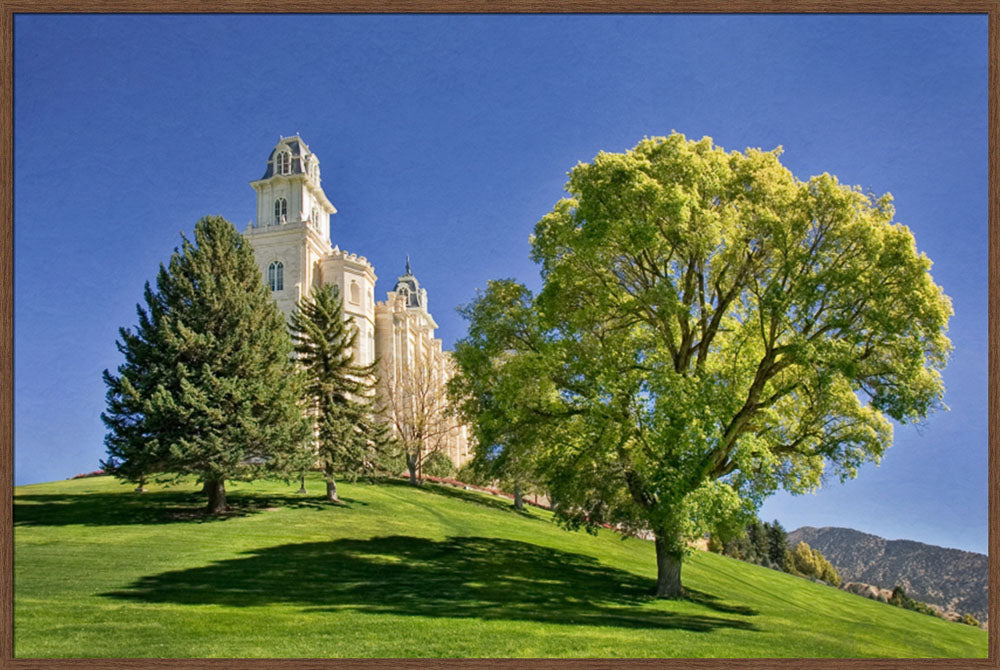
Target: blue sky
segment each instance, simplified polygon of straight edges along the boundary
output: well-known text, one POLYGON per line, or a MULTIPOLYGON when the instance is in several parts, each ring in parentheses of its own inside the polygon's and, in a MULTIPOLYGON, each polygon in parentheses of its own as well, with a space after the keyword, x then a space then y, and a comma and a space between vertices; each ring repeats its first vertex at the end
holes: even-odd
POLYGON ((143 286, 201 215, 221 214, 243 229, 255 211, 250 181, 259 178, 278 136, 299 133, 322 160, 325 190, 340 212, 332 218, 333 243, 371 259, 379 277, 376 294, 383 298, 409 254, 447 348, 465 332, 456 310, 491 278, 514 277, 537 289, 538 270, 528 259, 528 238, 537 220, 562 196, 567 170, 601 151, 625 151, 645 137, 681 132, 694 139, 708 135, 726 149, 784 146, 783 162, 801 179, 824 172, 896 199, 897 220, 910 227, 955 307, 950 333, 956 350, 945 373, 947 413, 937 413, 919 428, 901 426, 880 468, 870 464, 844 486, 832 480, 816 495, 778 495, 764 503, 762 519, 779 519, 786 527, 834 525, 983 552, 987 542, 987 21, 985 15, 775 16, 365 16, 183 16, 17 15, 14 24, 15 88, 15 484, 56 480, 94 469, 103 454, 104 369, 118 366, 117 328, 134 324, 143 286))

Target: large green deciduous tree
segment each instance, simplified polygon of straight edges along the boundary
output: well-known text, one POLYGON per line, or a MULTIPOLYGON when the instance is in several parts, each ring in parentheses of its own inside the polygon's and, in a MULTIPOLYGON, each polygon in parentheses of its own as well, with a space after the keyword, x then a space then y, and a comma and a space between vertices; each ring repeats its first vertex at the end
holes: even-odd
POLYGON ((338 471, 352 478, 373 469, 379 453, 389 442, 388 425, 377 420, 375 385, 376 363, 363 367, 353 363, 352 353, 357 344, 358 330, 344 319, 341 296, 335 286, 327 284, 313 288, 309 296, 301 301, 290 319, 290 331, 298 361, 306 375, 306 391, 311 403, 311 416, 315 424, 316 456, 322 464, 327 484, 327 499, 338 501, 335 476, 338 471))
POLYGON ((135 330, 121 328, 118 349, 126 358, 115 374, 103 371, 107 390, 107 411, 101 415, 107 427, 106 447, 116 475, 133 480, 140 476, 197 475, 206 485, 209 513, 220 513, 226 509, 225 479, 249 480, 279 468, 303 448, 309 432, 303 413, 301 378, 293 368, 292 347, 282 316, 263 283, 250 246, 229 222, 220 217, 205 217, 196 224, 194 244, 184 237, 182 246, 174 252, 167 267, 160 265, 155 292, 147 282, 145 289, 146 308, 137 305, 139 323, 135 330))
POLYGON ((461 365, 474 398, 466 403, 482 426, 507 424, 503 436, 524 427, 535 461, 561 518, 570 525, 606 523, 655 537, 659 597, 681 596, 680 573, 686 540, 703 532, 738 527, 776 490, 812 491, 831 470, 843 480, 854 476, 861 463, 879 460, 892 439, 891 419, 902 423, 920 420, 941 403, 941 373, 951 347, 946 332, 952 306, 930 275, 930 259, 918 252, 911 231, 895 221, 891 195, 877 197, 843 185, 827 173, 801 182, 779 163, 780 150, 725 152, 706 138, 694 143, 678 134, 644 140, 625 154, 605 153, 571 170, 566 197, 537 224, 532 241, 532 258, 541 265, 543 287, 536 297, 512 282, 495 282, 467 308, 471 333, 458 348, 478 349, 491 364, 461 365))

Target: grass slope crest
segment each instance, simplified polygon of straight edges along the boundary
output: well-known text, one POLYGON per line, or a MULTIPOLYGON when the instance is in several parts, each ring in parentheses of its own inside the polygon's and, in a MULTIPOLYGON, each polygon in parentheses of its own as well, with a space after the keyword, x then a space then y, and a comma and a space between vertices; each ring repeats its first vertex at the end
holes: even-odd
POLYGON ((596 537, 559 528, 548 511, 532 508, 517 513, 507 499, 430 484, 420 488, 397 482, 342 484, 340 505, 323 501, 323 481, 317 476, 307 480, 309 495, 296 494, 297 485, 269 481, 233 484, 229 497, 232 514, 219 518, 195 514, 204 502, 195 483, 167 488, 153 486, 142 495, 105 476, 15 488, 15 657, 952 657, 986 657, 986 632, 896 608, 793 576, 705 552, 696 552, 685 564, 686 599, 671 601, 652 598, 656 577, 652 543, 601 530, 596 537))

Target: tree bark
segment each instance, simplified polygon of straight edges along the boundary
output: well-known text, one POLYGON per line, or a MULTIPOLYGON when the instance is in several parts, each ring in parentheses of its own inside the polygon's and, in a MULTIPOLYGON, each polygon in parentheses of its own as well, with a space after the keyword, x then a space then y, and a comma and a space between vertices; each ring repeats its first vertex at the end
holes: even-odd
POLYGON ((655 533, 655 543, 657 566, 657 578, 656 597, 661 598, 674 599, 682 597, 683 591, 681 584, 681 569, 683 552, 675 547, 679 545, 675 534, 660 528, 655 533))
POLYGON ((145 483, 145 475, 140 475, 137 487, 135 491, 139 493, 145 493, 147 489, 146 490, 145 483))
POLYGON ((408 467, 410 483, 413 485, 418 485, 419 483, 417 475, 417 466, 418 462, 414 455, 408 453, 406 457, 407 467, 408 467))
POLYGON ((211 514, 221 514, 225 512, 227 508, 226 503, 226 495, 224 479, 216 479, 214 480, 206 480, 205 485, 208 495, 207 513, 211 514))
POLYGON ((328 475, 326 482, 326 497, 328 501, 335 502, 339 502, 336 482, 332 475, 328 475))
POLYGON ((514 505, 515 509, 519 510, 523 510, 523 494, 520 486, 515 485, 514 490, 514 505))
POLYGON ((300 488, 298 492, 300 494, 305 494, 307 493, 305 481, 305 475, 303 474, 300 479, 300 488))

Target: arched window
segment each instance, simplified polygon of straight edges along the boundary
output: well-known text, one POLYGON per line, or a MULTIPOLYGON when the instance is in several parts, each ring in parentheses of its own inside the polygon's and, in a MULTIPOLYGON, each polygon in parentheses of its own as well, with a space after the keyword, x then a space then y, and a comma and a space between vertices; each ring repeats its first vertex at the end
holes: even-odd
POLYGON ((279 291, 283 290, 283 264, 279 261, 273 261, 268 267, 267 276, 268 274, 268 284, 271 291, 279 291))
POLYGON ((290 173, 290 154, 286 151, 280 151, 275 158, 275 173, 284 175, 290 173))
POLYGON ((287 203, 285 198, 279 196, 274 203, 274 207, 275 223, 283 223, 287 214, 287 203))
POLYGON ((314 225, 317 226, 319 225, 319 212, 317 208, 313 208, 311 214, 311 220, 314 225))
POLYGON ((357 282, 353 281, 352 280, 350 288, 350 302, 354 304, 360 304, 360 288, 357 282))

